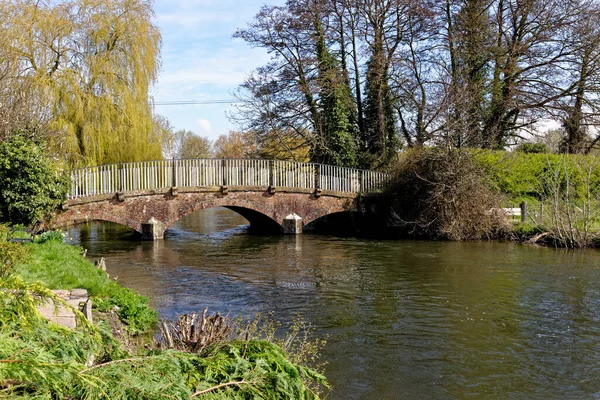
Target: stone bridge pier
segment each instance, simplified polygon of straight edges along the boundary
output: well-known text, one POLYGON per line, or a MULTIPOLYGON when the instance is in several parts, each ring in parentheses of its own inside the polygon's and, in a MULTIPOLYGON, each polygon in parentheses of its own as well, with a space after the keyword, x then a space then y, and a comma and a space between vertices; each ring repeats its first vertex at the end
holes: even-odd
POLYGON ((165 231, 181 218, 199 210, 215 207, 225 207, 238 213, 249 221, 251 231, 262 233, 273 233, 296 234, 302 233, 303 227, 319 218, 335 213, 353 211, 357 209, 356 194, 323 191, 317 194, 312 190, 275 191, 271 188, 231 188, 215 187, 211 188, 166 189, 131 192, 84 197, 68 200, 63 207, 63 211, 46 224, 45 229, 61 228, 91 221, 110 221, 130 227, 141 234, 143 240, 152 240, 163 239, 165 231))

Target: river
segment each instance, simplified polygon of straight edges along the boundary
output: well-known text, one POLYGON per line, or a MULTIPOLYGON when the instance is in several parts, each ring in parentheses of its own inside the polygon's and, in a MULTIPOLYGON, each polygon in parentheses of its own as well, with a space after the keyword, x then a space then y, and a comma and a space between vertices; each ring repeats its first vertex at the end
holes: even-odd
POLYGON ((182 313, 208 309, 245 317, 272 312, 280 322, 288 323, 298 314, 316 328, 315 336, 328 339, 322 354, 327 362, 326 375, 334 387, 329 399, 405 399, 520 398, 535 399, 600 398, 600 253, 596 251, 568 252, 497 242, 451 243, 447 242, 371 240, 306 234, 297 236, 249 236, 245 220, 231 211, 217 208, 193 213, 167 231, 164 241, 139 242, 128 229, 107 222, 87 225, 68 231, 75 242, 88 249, 88 258, 105 257, 110 276, 117 276, 120 283, 148 296, 162 317, 169 318, 182 313))

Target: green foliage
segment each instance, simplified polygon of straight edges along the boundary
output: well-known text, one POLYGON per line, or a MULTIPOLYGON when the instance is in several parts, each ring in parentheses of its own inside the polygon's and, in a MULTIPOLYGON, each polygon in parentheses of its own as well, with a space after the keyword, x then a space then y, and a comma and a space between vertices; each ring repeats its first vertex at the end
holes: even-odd
POLYGON ((106 326, 93 326, 77 311, 78 327, 73 330, 50 323, 41 316, 36 307, 49 299, 60 302, 46 287, 39 283, 28 284, 19 277, 12 276, 8 279, 0 281, 0 397, 50 399, 75 398, 123 400, 130 399, 163 399, 170 398, 185 399, 198 396, 210 399, 318 399, 318 395, 305 385, 306 380, 327 386, 325 377, 310 369, 290 361, 282 348, 270 342, 254 340, 234 341, 214 345, 200 355, 170 350, 163 351, 155 350, 136 356, 127 355, 111 335, 106 326), (88 366, 93 355, 97 364, 88 366))
POLYGON ((157 321, 156 312, 149 307, 147 299, 119 285, 81 255, 83 249, 51 240, 44 243, 31 246, 31 259, 26 263, 16 265, 16 271, 24 277, 29 282, 40 281, 52 289, 62 289, 85 288, 93 299, 93 304, 101 311, 107 311, 117 306, 117 314, 127 325, 127 329, 133 334, 145 332, 153 328, 157 321))
MULTIPOLYGON (((528 199, 541 200, 546 198, 557 184, 566 189, 568 176, 571 191, 570 195, 575 199, 585 197, 586 187, 583 180, 588 173, 578 167, 578 163, 575 156, 517 152, 472 150, 474 156, 482 165, 487 174, 500 191, 507 195, 512 204, 528 199)), ((594 187, 600 185, 600 166, 593 166, 591 173, 594 187)))
MULTIPOLYGON (((183 314, 175 321, 162 323, 158 343, 159 347, 165 349, 176 349, 206 356, 237 343, 244 343, 249 340, 266 342, 278 348, 284 355, 286 364, 290 364, 299 371, 302 383, 309 392, 318 393, 324 388, 328 386, 321 373, 324 368, 324 363, 320 362, 320 352, 325 344, 326 340, 313 337, 314 329, 297 315, 290 325, 281 331, 282 325, 270 315, 266 317, 259 315, 249 321, 239 318, 232 319, 228 316, 222 316, 218 313, 210 314, 206 308, 202 313, 183 314)), ((231 377, 226 379, 246 379, 242 376, 231 377)), ((278 368, 284 362, 278 362, 274 367, 278 368)), ((259 374, 263 379, 267 371, 259 374)))
POLYGON ((75 330, 68 329, 46 321, 37 310, 37 306, 49 300, 68 306, 39 283, 26 284, 20 277, 14 275, 0 281, 0 361, 0 396, 5 393, 9 398, 20 397, 52 398, 52 394, 63 396, 70 391, 75 381, 85 385, 85 380, 77 375, 92 355, 105 356, 102 346, 103 336, 96 328, 87 322, 81 313, 76 312, 79 327, 75 330))
POLYGON ((6 225, 0 224, 0 242, 3 241, 8 241, 11 237, 11 230, 6 225))
POLYGON ((490 67, 489 61, 491 56, 489 46, 492 36, 487 3, 481 0, 466 0, 455 5, 458 9, 453 20, 448 21, 450 33, 449 41, 451 82, 451 109, 448 126, 453 145, 457 147, 489 147, 493 139, 480 123, 486 119, 486 100, 490 94, 488 82, 490 67))
POLYGON ((50 241, 61 243, 64 241, 65 235, 60 231, 46 231, 48 232, 43 232, 43 233, 36 237, 35 242, 39 244, 42 244, 47 242, 50 241))
POLYGON ((27 256, 27 249, 22 245, 18 243, 14 243, 6 241, 0 241, 0 279, 4 278, 13 272, 14 267, 16 264, 25 260, 27 256))
POLYGON ((28 225, 43 218, 59 206, 65 198, 69 185, 68 178, 59 173, 57 167, 50 157, 44 144, 29 137, 26 132, 20 132, 12 135, 6 140, 0 143, 0 221, 28 225))
POLYGON ((116 306, 119 317, 125 322, 130 333, 134 334, 138 334, 146 332, 151 329, 157 322, 157 313, 149 307, 146 298, 126 288, 121 287, 115 281, 110 281, 101 291, 102 295, 98 296, 95 300, 95 305, 99 311, 107 312, 116 306))
POLYGON ((208 393, 202 397, 209 399, 252 399, 256 398, 269 399, 318 399, 317 395, 305 386, 304 379, 308 378, 322 384, 326 384, 325 377, 307 368, 296 365, 288 360, 283 350, 277 345, 264 341, 251 340, 249 341, 235 341, 211 349, 204 356, 193 360, 194 369, 188 372, 189 383, 195 387, 197 392, 208 389, 224 382, 245 382, 244 384, 232 385, 208 393))
POLYGON ((0 224, 0 280, 7 278, 13 271, 16 264, 25 260, 26 260, 28 253, 27 248, 18 243, 9 242, 10 236, 10 230, 4 225, 0 224))
POLYGON ((383 43, 377 42, 374 46, 367 67, 365 90, 364 111, 365 131, 362 138, 364 147, 366 151, 361 154, 361 165, 365 168, 376 168, 389 163, 396 154, 400 147, 400 143, 397 134, 393 96, 390 89, 388 71, 384 59, 383 43))
POLYGON ((47 126, 60 133, 51 137, 51 146, 72 164, 99 164, 161 158, 161 139, 153 128, 151 107, 149 103, 149 91, 158 74, 161 38, 159 30, 153 23, 152 2, 143 0, 47 1, 25 0, 2 1, 1 13, 5 22, 0 28, 0 50, 7 65, 19 65, 5 73, 19 85, 12 89, 16 99, 21 88, 26 88, 41 106, 38 113, 43 115, 47 126))
POLYGON ((540 226, 528 223, 517 222, 519 223, 514 224, 513 228, 513 232, 516 237, 520 239, 528 239, 538 234, 543 233, 543 229, 540 228, 540 226))
MULTIPOLYGON (((0 396, 49 399, 64 398, 84 398, 89 392, 102 394, 100 396, 86 398, 111 398, 108 394, 112 388, 123 386, 121 381, 105 381, 96 376, 86 365, 94 356, 96 360, 109 362, 127 355, 105 327, 95 327, 88 322, 81 313, 75 310, 78 327, 73 330, 48 322, 37 310, 37 306, 49 300, 68 306, 40 283, 27 284, 20 277, 13 276, 0 282, 0 396)), ((157 399, 160 392, 156 390, 154 394, 157 399)), ((131 363, 126 367, 131 370, 131 363)))
POLYGON ((323 31, 320 21, 315 21, 316 35, 317 58, 319 73, 319 79, 321 84, 320 101, 321 109, 319 115, 322 135, 314 151, 313 160, 328 164, 352 167, 357 165, 358 152, 354 126, 355 112, 351 91, 338 62, 327 48, 323 31))
POLYGON ((514 150, 517 152, 521 152, 530 154, 545 153, 549 153, 548 148, 546 144, 542 143, 522 143, 514 150))
POLYGON ((596 156, 543 154, 518 151, 510 153, 501 151, 475 151, 475 156, 482 165, 497 188, 507 195, 508 199, 506 206, 513 206, 526 199, 530 204, 530 219, 536 223, 532 232, 527 232, 528 227, 517 226, 512 233, 518 237, 540 241, 560 247, 581 248, 595 245, 600 229, 598 222, 600 215, 600 165, 596 156))
POLYGON ((32 235, 28 228, 21 224, 16 224, 18 225, 11 225, 9 229, 10 229, 10 239, 30 240, 32 239, 32 235))

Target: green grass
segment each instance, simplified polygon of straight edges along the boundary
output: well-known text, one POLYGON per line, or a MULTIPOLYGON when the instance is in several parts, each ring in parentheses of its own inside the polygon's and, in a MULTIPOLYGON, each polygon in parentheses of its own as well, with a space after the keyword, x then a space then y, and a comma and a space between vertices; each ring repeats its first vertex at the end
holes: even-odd
POLYGON ((133 292, 129 289, 121 287, 118 283, 112 280, 102 271, 82 256, 82 248, 68 245, 56 240, 50 240, 46 242, 30 245, 30 255, 27 262, 16 265, 16 271, 25 281, 30 282, 40 281, 50 289, 68 289, 81 288, 86 289, 91 297, 95 308, 100 311, 107 311, 116 306, 118 315, 127 325, 130 333, 137 334, 145 332, 153 328, 157 321, 157 313, 149 307, 147 299, 133 292))
POLYGON ((27 228, 21 225, 18 225, 13 227, 12 231, 10 233, 10 237, 14 239, 31 239, 32 235, 28 230, 27 232, 27 228))

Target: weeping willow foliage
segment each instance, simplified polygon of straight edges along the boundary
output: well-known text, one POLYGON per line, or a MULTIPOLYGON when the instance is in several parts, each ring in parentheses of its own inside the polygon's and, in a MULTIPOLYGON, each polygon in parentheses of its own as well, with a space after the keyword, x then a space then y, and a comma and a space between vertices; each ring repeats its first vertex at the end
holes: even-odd
POLYGON ((37 101, 49 127, 58 134, 52 137, 52 145, 72 165, 87 165, 161 158, 161 138, 154 132, 148 92, 157 77, 161 40, 159 31, 152 21, 153 15, 152 2, 145 0, 9 0, 0 5, 0 12, 8 17, 0 25, 0 52, 11 59, 9 74, 16 74, 20 85, 29 88, 29 95, 37 101))

